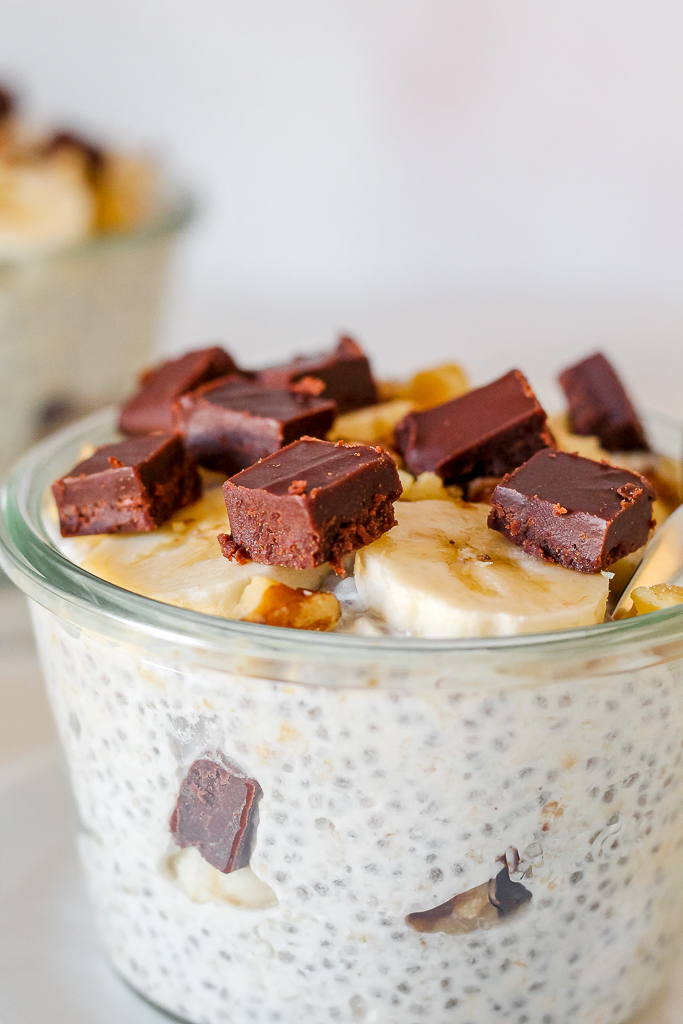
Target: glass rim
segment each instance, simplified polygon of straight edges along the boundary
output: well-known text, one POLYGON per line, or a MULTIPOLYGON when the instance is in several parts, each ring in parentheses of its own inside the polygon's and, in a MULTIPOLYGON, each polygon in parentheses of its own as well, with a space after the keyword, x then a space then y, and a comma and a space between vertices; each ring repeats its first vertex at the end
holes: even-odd
POLYGON ((104 231, 96 233, 81 241, 60 245, 27 255, 14 258, 0 258, 0 274, 10 272, 27 266, 62 260, 89 254, 94 251, 123 246, 133 246, 140 242, 153 240, 179 231, 190 221, 196 211, 196 203, 188 187, 172 180, 163 180, 158 187, 157 202, 150 216, 137 225, 125 230, 104 231))
MULTIPOLYGON (((61 453, 76 452, 83 442, 101 444, 115 436, 116 409, 110 408, 95 413, 62 430, 30 450, 15 467, 0 489, 0 562, 11 580, 31 597, 48 608, 55 598, 135 630, 145 632, 172 642, 215 650, 234 650, 235 641, 253 643, 258 650, 282 657, 329 654, 344 656, 420 655, 529 654, 590 658, 623 651, 625 647, 683 639, 683 605, 631 618, 557 631, 499 636, 456 638, 422 638, 398 636, 368 636, 340 633, 307 631, 249 623, 185 609, 131 592, 85 571, 59 551, 44 528, 41 511, 45 489, 51 481, 52 463, 61 453)), ((677 420, 659 415, 649 418, 667 429, 680 431, 677 420)), ((73 463, 65 458, 62 473, 73 463)))

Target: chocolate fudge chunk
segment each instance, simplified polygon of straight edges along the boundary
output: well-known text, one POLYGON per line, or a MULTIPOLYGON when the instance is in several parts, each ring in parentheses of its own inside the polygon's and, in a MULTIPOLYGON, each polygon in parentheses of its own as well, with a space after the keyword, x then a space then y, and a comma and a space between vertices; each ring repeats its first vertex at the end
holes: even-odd
POLYGON ((335 400, 340 413, 376 403, 378 399, 377 390, 368 359, 358 344, 350 337, 341 337, 333 352, 307 357, 296 357, 290 363, 266 368, 258 372, 258 380, 263 386, 271 388, 287 388, 307 377, 321 380, 325 386, 322 397, 335 400))
POLYGON ((240 373, 231 356, 220 347, 216 346, 190 352, 176 359, 166 361, 143 374, 140 379, 140 389, 122 408, 119 421, 119 428, 123 434, 142 435, 158 432, 173 433, 173 403, 183 394, 207 382, 227 375, 240 373))
POLYGON ((337 415, 334 401, 313 395, 265 388, 257 383, 229 377, 212 382, 181 397, 174 406, 174 428, 182 433, 189 451, 200 465, 233 475, 305 435, 324 438, 337 415))
POLYGON ((227 873, 246 867, 249 863, 257 824, 258 806, 262 791, 258 781, 208 759, 199 759, 192 764, 182 784, 170 822, 170 829, 176 844, 182 848, 194 846, 207 862, 222 872, 227 873))
POLYGON ((568 453, 546 450, 537 453, 525 464, 503 479, 494 492, 488 524, 531 555, 586 573, 598 572, 646 543, 652 523, 653 488, 644 478, 634 473, 568 453))
POLYGON ((90 534, 148 532, 161 525, 177 510, 198 499, 201 494, 201 483, 195 466, 178 435, 157 435, 149 437, 130 438, 103 446, 51 486, 58 508, 62 536, 69 537, 90 534))
POLYGON ((610 451, 648 450, 648 445, 642 424, 621 381, 613 367, 603 354, 598 353, 563 371, 558 378, 569 403, 569 420, 572 433, 597 436, 603 448, 610 451))
POLYGON ((393 502, 400 496, 402 489, 394 461, 384 451, 362 444, 348 445, 304 438, 228 480, 223 487, 232 536, 219 535, 223 555, 229 558, 304 569, 319 566, 328 560, 339 572, 344 555, 375 540, 395 525, 393 502))
POLYGON ((409 470, 416 475, 426 471, 435 472, 447 482, 461 484, 478 477, 500 477, 523 463, 539 449, 554 446, 553 438, 546 426, 546 415, 524 375, 518 370, 513 370, 492 383, 428 410, 410 413, 395 428, 395 442, 409 470))
POLYGON ((14 113, 16 105, 15 97, 12 92, 0 85, 0 122, 14 113))

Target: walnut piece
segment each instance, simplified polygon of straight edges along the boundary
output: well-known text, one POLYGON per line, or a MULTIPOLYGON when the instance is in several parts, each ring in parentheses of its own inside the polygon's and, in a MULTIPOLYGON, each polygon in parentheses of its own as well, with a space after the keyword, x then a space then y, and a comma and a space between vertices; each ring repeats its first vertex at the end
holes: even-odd
POLYGON ((242 594, 236 613, 240 620, 268 625, 316 631, 326 631, 334 628, 341 615, 341 607, 337 598, 331 593, 311 591, 301 588, 293 588, 264 576, 260 575, 251 579, 242 594))

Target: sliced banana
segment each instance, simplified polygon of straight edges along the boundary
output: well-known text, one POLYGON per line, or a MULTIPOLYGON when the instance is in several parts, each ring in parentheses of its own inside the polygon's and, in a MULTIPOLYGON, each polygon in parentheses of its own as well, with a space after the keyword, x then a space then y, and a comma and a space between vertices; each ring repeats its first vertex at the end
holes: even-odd
POLYGON ((299 570, 248 562, 244 566, 222 557, 216 535, 229 529, 222 489, 209 490, 198 502, 178 512, 162 527, 150 533, 76 538, 59 546, 87 571, 120 587, 165 603, 226 618, 235 618, 242 593, 252 578, 261 574, 293 588, 316 589, 330 570, 328 564, 312 570, 299 570), (77 558, 79 548, 86 550, 83 558, 77 558))
POLYGON ((604 576, 584 574, 529 556, 487 525, 488 505, 426 500, 414 503, 402 502, 395 504, 398 526, 356 554, 355 575, 359 595, 370 609, 380 614, 394 631, 418 637, 464 637, 506 635, 555 630, 598 623, 604 619, 609 583, 604 576))

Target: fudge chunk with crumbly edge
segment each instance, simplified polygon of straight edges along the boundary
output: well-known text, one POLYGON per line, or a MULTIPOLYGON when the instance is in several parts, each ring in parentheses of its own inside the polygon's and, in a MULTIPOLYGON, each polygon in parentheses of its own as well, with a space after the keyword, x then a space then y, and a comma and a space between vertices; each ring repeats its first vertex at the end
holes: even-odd
POLYGON ((642 424, 620 378, 611 364, 602 353, 597 353, 564 370, 558 378, 567 398, 570 427, 573 434, 597 436, 603 448, 610 452, 615 451, 648 450, 648 445, 642 424))
POLYGON ((360 444, 348 445, 309 438, 302 439, 226 481, 223 488, 232 536, 221 534, 219 540, 224 555, 229 558, 304 569, 319 566, 328 560, 339 573, 345 555, 377 539, 396 524, 392 504, 401 495, 402 489, 395 462, 382 449, 360 444))
POLYGON ((546 423, 546 415, 524 375, 518 370, 513 370, 491 383, 431 409, 409 413, 395 428, 395 442, 409 469, 415 476, 427 471, 436 473, 447 482, 461 484, 478 477, 500 477, 523 463, 538 450, 555 445, 546 423))
POLYGON ((214 346, 189 352, 178 358, 166 361, 142 374, 139 381, 140 388, 125 404, 120 412, 119 427, 122 433, 132 435, 144 435, 158 432, 173 433, 173 404, 180 396, 193 389, 216 378, 241 373, 232 358, 222 347, 214 346))
POLYGON ((362 348, 351 338, 342 335, 332 352, 306 357, 300 356, 285 364, 265 368, 257 372, 257 378, 264 387, 275 388, 288 388, 307 377, 321 380, 325 387, 322 397, 334 400, 340 413, 374 404, 378 401, 377 387, 373 378, 369 361, 362 348))
POLYGON ((188 450, 199 465, 233 475, 293 442, 304 435, 323 438, 331 427, 336 414, 336 402, 308 393, 295 393, 285 389, 269 389, 255 382, 229 376, 209 383, 181 397, 174 405, 174 426, 184 437, 188 450))
POLYGON ((488 525, 530 554, 585 573, 598 572, 645 544, 652 525, 652 506, 655 494, 649 482, 637 474, 565 452, 545 450, 537 453, 525 464, 504 478, 494 491, 488 525))
POLYGON ((76 465, 72 470, 52 485, 52 491, 57 505, 62 536, 69 537, 92 534, 149 532, 161 525, 176 511, 201 497, 201 484, 196 467, 187 452, 181 437, 177 435, 154 435, 149 437, 135 437, 102 446, 92 456, 76 465))

